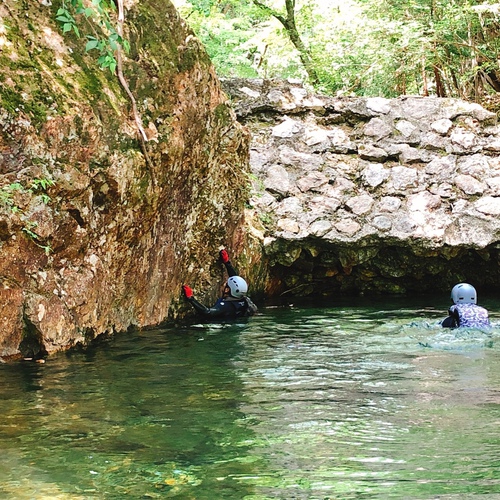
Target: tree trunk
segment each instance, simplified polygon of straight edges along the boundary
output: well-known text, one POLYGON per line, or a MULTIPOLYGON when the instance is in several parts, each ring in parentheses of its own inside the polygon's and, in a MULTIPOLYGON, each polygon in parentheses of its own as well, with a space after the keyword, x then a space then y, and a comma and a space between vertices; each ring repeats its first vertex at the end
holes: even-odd
POLYGON ((435 65, 434 66, 434 72, 436 87, 436 93, 438 97, 445 97, 447 96, 446 89, 444 85, 443 80, 441 76, 441 72, 439 67, 435 65))
POLYGON ((253 3, 268 14, 276 18, 284 27, 294 47, 298 50, 300 59, 308 75, 310 82, 314 84, 318 84, 319 80, 313 59, 309 50, 305 45, 301 38, 296 26, 295 15, 295 0, 285 0, 287 14, 286 18, 258 0, 253 0, 253 3))

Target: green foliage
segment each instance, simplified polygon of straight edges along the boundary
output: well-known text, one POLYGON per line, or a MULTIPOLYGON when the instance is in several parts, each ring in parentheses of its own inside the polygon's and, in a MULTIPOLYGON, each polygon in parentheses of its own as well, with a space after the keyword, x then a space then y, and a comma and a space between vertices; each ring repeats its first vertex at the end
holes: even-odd
POLYGON ((96 49, 99 52, 98 61, 99 66, 103 69, 107 68, 114 74, 117 64, 115 55, 120 46, 127 52, 130 50, 129 42, 122 37, 118 32, 114 18, 116 13, 115 3, 111 0, 94 0, 90 3, 79 0, 64 0, 56 15, 56 20, 60 23, 63 33, 74 32, 78 38, 80 34, 79 24, 86 22, 93 34, 86 34, 87 41, 85 47, 86 53, 96 49), (95 30, 96 25, 99 29, 95 30))
POLYGON ((12 211, 16 211, 17 207, 14 206, 13 195, 14 191, 22 191, 24 190, 23 186, 19 183, 11 183, 10 185, 4 186, 0 189, 0 204, 6 207, 10 207, 12 211))
POLYGON ((63 33, 68 33, 66 32, 74 31, 79 38, 80 34, 76 22, 70 11, 63 7, 58 10, 56 16, 56 20, 62 25, 63 33))
POLYGON ((0 204, 10 209, 12 213, 21 213, 21 218, 24 222, 22 229, 23 232, 48 254, 51 250, 50 245, 43 245, 37 242, 39 238, 35 231, 38 223, 31 221, 30 222, 14 202, 14 193, 17 192, 28 195, 37 194, 41 197, 43 203, 47 204, 50 202, 50 198, 46 191, 49 187, 56 185, 53 180, 46 178, 36 178, 32 180, 29 188, 25 188, 22 184, 17 182, 4 186, 0 190, 0 204))
MULTIPOLYGON (((495 90, 500 92, 500 15, 496 4, 491 1, 461 0, 390 0, 381 3, 377 0, 294 0, 295 20, 300 36, 311 56, 319 81, 315 88, 329 93, 392 97, 403 94, 436 95, 476 99, 495 90)), ((307 75, 297 49, 292 45, 284 28, 269 12, 285 16, 285 0, 259 0, 266 8, 258 9, 251 0, 173 0, 181 14, 191 25, 205 46, 220 76, 297 78, 305 80, 307 75)))
POLYGON ((182 16, 187 19, 205 47, 220 75, 238 77, 257 77, 258 73, 252 66, 253 58, 256 48, 254 38, 258 29, 259 20, 255 14, 256 9, 250 5, 248 1, 231 1, 219 2, 212 0, 193 0, 188 3, 184 2, 177 5, 182 16))
POLYGON ((33 240, 37 240, 39 238, 37 234, 33 231, 37 226, 38 225, 36 222, 28 221, 26 225, 24 226, 22 230, 33 240))
POLYGON ((27 188, 18 182, 12 183, 1 188, 0 189, 0 204, 6 207, 10 207, 12 211, 18 211, 19 209, 14 204, 13 198, 15 191, 28 195, 38 194, 42 199, 42 201, 47 205, 50 201, 50 197, 46 192, 48 188, 56 184, 53 180, 46 178, 36 178, 32 180, 29 188, 27 188))
POLYGON ((32 221, 26 221, 26 225, 21 229, 36 245, 44 250, 48 256, 52 250, 50 244, 46 245, 41 245, 43 244, 38 243, 39 238, 38 234, 34 231, 38 224, 32 221))
POLYGON ((30 190, 33 192, 39 192, 43 202, 47 205, 50 201, 50 197, 46 192, 47 189, 56 184, 53 180, 45 178, 39 179, 37 178, 32 181, 30 190))
MULTIPOLYGON (((377 16, 381 16, 382 24, 390 23, 397 26, 396 51, 391 53, 396 61, 405 41, 408 50, 401 62, 406 84, 418 88, 422 94, 435 93, 442 96, 456 96, 474 99, 487 90, 484 85, 486 79, 480 80, 489 73, 493 80, 497 80, 497 75, 490 73, 498 71, 498 57, 499 45, 498 36, 499 26, 496 18, 497 14, 485 4, 466 0, 458 0, 454 2, 439 0, 430 1, 426 0, 415 1, 409 4, 404 3, 404 18, 400 13, 401 2, 392 1, 385 4, 377 16), (405 28, 410 36, 405 40, 405 28)), ((373 11, 368 11, 369 15, 374 15, 373 11)))

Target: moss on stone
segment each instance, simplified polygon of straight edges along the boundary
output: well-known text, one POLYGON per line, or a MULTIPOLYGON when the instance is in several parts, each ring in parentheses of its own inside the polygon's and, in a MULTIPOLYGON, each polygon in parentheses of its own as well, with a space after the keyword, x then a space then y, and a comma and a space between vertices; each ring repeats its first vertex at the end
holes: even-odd
POLYGON ((227 105, 223 104, 219 104, 214 110, 214 114, 220 126, 225 127, 229 126, 234 122, 233 118, 232 113, 230 109, 227 105))
POLYGON ((147 175, 143 175, 139 181, 138 186, 138 190, 137 194, 140 200, 144 200, 146 198, 149 187, 150 187, 151 181, 150 177, 147 175))
POLYGON ((46 121, 47 113, 47 106, 39 100, 33 99, 26 100, 21 93, 5 86, 2 90, 0 97, 1 106, 11 114, 16 114, 21 110, 27 113, 32 118, 33 124, 35 127, 46 121))

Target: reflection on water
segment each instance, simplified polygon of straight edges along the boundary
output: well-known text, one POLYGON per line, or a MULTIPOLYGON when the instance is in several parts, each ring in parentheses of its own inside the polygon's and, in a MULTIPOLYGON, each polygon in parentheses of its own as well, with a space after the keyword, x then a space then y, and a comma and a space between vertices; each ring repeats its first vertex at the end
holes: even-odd
POLYGON ((371 301, 320 307, 308 305, 264 309, 247 323, 228 325, 194 325, 119 335, 108 343, 88 351, 62 354, 49 358, 45 365, 22 363, 0 366, 1 387, 0 410, 0 499, 90 499, 151 498, 263 500, 268 499, 404 499, 500 497, 500 450, 498 432, 500 417, 500 314, 496 316, 494 302, 488 303, 494 326, 490 331, 443 330, 439 325, 446 303, 439 310, 394 299, 390 304, 371 301))

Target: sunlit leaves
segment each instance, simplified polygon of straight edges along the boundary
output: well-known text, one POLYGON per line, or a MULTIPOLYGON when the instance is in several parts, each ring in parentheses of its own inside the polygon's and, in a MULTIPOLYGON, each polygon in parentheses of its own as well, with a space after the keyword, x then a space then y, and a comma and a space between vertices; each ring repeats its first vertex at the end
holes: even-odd
POLYGON ((85 47, 86 52, 97 50, 99 54, 98 57, 98 64, 103 69, 107 68, 114 73, 116 69, 117 65, 115 54, 120 48, 128 52, 130 47, 128 41, 124 40, 119 34, 116 27, 116 21, 115 17, 116 9, 114 2, 106 0, 94 0, 89 4, 81 0, 66 0, 56 14, 56 19, 61 25, 63 33, 67 33, 72 31, 80 38, 80 31, 78 26, 86 22, 93 34, 86 36, 87 40, 85 47), (100 30, 95 30, 97 26, 100 30))
POLYGON ((73 30, 77 36, 80 36, 78 28, 75 20, 68 10, 61 8, 57 10, 56 19, 62 26, 63 32, 65 33, 69 32, 73 30))
MULTIPOLYGON (((295 0, 295 15, 300 36, 311 53, 320 81, 317 88, 330 93, 394 96, 402 94, 432 94, 471 98, 490 91, 489 78, 497 74, 500 51, 500 12, 498 5, 468 0, 390 0, 381 3, 377 0, 347 0, 341 1, 295 0), (436 81, 436 74, 441 76, 440 87, 436 81)), ((305 70, 283 27, 265 10, 256 8, 252 0, 173 0, 176 5, 204 43, 219 73, 223 76, 295 77, 305 79, 305 70)), ((285 0, 261 0, 262 4, 279 13, 284 13, 285 0)))

